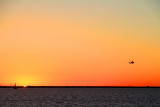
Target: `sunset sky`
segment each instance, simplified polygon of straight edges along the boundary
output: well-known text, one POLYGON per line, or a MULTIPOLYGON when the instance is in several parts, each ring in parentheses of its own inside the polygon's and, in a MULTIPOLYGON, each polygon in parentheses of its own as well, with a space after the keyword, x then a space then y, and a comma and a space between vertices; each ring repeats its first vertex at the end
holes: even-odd
POLYGON ((0 85, 9 85, 15 82, 19 85, 54 85, 71 86, 69 85, 77 86, 81 85, 86 86, 130 86, 160 86, 160 0, 1 0, 0 3, 0 85), (128 64, 131 60, 135 61, 135 64, 128 64))

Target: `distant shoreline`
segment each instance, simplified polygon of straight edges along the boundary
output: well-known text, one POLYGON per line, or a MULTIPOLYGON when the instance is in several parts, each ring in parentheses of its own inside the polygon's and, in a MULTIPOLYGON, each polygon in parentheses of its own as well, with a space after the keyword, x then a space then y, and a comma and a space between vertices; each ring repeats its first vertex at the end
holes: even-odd
MULTIPOLYGON (((25 86, 27 87, 21 86, 15 86, 18 88, 160 88, 160 86, 25 86)), ((0 88, 14 88, 14 86, 0 86, 0 88)))

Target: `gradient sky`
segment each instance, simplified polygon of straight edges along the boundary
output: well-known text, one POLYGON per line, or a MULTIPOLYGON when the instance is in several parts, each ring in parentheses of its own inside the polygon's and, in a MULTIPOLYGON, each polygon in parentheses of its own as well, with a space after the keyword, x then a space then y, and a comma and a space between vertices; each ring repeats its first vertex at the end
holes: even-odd
POLYGON ((93 85, 100 86, 109 85, 113 86, 116 85, 148 86, 160 86, 160 6, 160 1, 156 0, 1 0, 0 3, 0 85, 7 85, 12 84, 15 82, 19 85, 93 85), (132 65, 127 62, 134 60, 135 64, 132 65))

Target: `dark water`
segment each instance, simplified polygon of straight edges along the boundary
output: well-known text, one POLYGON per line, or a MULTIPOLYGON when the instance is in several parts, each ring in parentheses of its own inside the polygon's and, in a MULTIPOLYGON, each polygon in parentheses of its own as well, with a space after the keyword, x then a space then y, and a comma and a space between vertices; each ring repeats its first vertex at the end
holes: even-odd
POLYGON ((160 88, 33 88, 29 89, 27 88, 13 89, 5 88, 1 88, 0 91, 0 107, 58 107, 108 107, 160 107, 160 88))

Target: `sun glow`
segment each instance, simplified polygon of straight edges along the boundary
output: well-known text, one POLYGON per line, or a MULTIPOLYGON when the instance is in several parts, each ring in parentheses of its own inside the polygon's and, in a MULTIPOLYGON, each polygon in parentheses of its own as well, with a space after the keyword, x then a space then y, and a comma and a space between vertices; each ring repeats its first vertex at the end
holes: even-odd
POLYGON ((19 86, 23 86, 24 88, 24 86, 36 84, 35 81, 38 81, 36 79, 30 76, 17 76, 16 78, 12 78, 16 80, 16 84, 19 86))
POLYGON ((26 88, 27 86, 28 85, 24 85, 23 88, 26 88))

